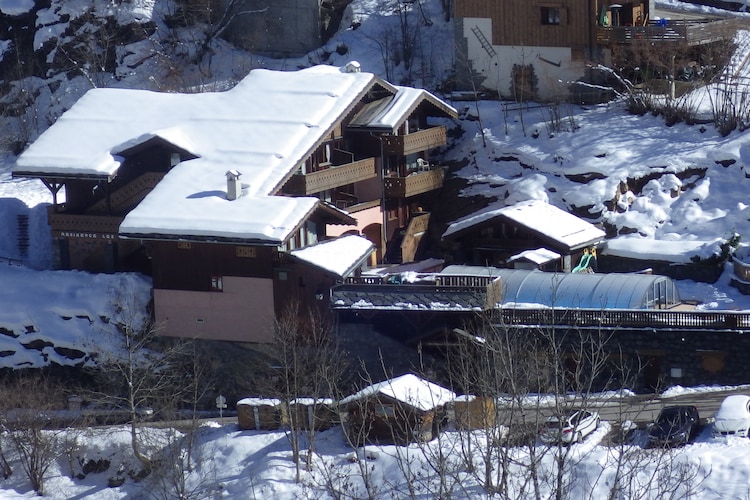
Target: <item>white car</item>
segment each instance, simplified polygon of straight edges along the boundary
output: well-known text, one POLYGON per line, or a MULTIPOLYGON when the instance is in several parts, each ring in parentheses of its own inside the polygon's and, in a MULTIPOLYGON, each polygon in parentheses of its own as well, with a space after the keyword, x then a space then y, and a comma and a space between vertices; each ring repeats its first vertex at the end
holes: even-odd
POLYGON ((595 431, 598 427, 600 420, 598 413, 585 410, 576 410, 571 413, 561 417, 557 416, 552 416, 547 419, 544 426, 541 430, 540 437, 542 441, 549 444, 554 443, 563 443, 568 444, 580 442, 588 435, 595 431))
POLYGON ((715 415, 712 431, 713 436, 731 436, 748 437, 748 431, 750 428, 750 396, 746 395, 730 395, 724 399, 715 415))

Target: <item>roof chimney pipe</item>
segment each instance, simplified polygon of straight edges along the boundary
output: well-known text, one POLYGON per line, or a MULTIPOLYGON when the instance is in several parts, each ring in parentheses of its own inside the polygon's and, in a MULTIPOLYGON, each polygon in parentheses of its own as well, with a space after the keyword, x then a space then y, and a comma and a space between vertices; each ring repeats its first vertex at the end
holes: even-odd
POLYGON ((231 201, 236 199, 241 196, 242 187, 239 179, 242 174, 238 171, 233 169, 226 172, 227 184, 227 199, 231 201))

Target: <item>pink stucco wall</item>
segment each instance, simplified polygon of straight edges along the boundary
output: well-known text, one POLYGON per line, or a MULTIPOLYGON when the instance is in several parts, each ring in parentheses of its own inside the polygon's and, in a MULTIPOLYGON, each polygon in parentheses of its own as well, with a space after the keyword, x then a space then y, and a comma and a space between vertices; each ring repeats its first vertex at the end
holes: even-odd
POLYGON ((154 289, 155 320, 162 328, 159 334, 168 336, 257 343, 271 342, 274 317, 273 283, 270 279, 224 276, 223 281, 223 292, 207 292, 176 290, 154 289))
POLYGON ((382 225, 383 221, 382 211, 380 206, 377 206, 353 213, 349 214, 357 220, 357 225, 336 225, 328 224, 326 227, 326 234, 330 237, 336 237, 353 230, 357 230, 360 234, 364 228, 372 224, 377 224, 382 225))

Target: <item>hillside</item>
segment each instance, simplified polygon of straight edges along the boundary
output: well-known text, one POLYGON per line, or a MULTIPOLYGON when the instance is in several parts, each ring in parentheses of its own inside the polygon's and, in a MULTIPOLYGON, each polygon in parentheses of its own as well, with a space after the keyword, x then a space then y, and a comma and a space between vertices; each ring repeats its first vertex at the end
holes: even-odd
MULTIPOLYGON (((388 445, 352 450, 337 427, 318 434, 311 468, 297 482, 289 435, 282 431, 241 431, 233 424, 210 421, 185 438, 178 430, 151 431, 148 442, 161 451, 162 464, 174 465, 144 479, 129 447, 129 434, 120 427, 54 434, 62 451, 47 471, 47 498, 419 498, 499 498, 484 488, 483 473, 499 475, 498 455, 491 456, 486 469, 482 450, 507 451, 509 498, 531 497, 530 470, 538 474, 542 498, 554 496, 556 466, 563 463, 562 486, 567 498, 746 498, 750 468, 747 439, 712 437, 706 427, 691 446, 665 452, 643 449, 644 433, 616 447, 607 433, 620 422, 606 422, 582 444, 562 448, 562 463, 556 451, 532 440, 529 446, 501 448, 483 433, 467 434, 450 429, 438 441, 406 447, 388 445)), ((618 253, 673 259, 710 258, 734 232, 750 242, 750 213, 747 195, 750 180, 747 132, 718 133, 710 124, 665 126, 662 117, 629 115, 621 101, 595 106, 563 105, 557 129, 548 106, 509 107, 499 101, 454 101, 461 118, 448 124, 453 139, 440 158, 451 167, 452 192, 445 193, 434 207, 444 225, 470 213, 526 199, 542 199, 604 225, 614 236, 618 253)), ((399 22, 380 0, 355 0, 345 14, 341 29, 322 49, 298 60, 270 60, 237 50, 216 39, 198 63, 189 62, 202 40, 192 29, 169 30, 163 20, 171 3, 154 0, 107 1, 53 0, 29 23, 44 22, 34 37, 43 46, 56 33, 86 33, 87 22, 77 16, 89 9, 117 18, 122 26, 141 26, 146 34, 117 49, 116 64, 104 71, 64 66, 67 70, 4 81, 1 126, 9 148, 17 151, 37 136, 95 82, 104 85, 172 91, 219 90, 231 86, 251 68, 263 66, 289 69, 319 63, 340 65, 352 60, 396 83, 410 83, 439 91, 452 63, 452 23, 444 21, 439 0, 422 1, 423 10, 418 55, 409 68, 383 57, 381 41, 399 22)), ((12 151, 0 159, 0 224, 6 237, 0 239, 0 365, 11 368, 92 363, 120 341, 113 323, 125 303, 138 302, 127 310, 141 310, 148 299, 149 280, 137 275, 103 275, 49 270, 50 242, 45 218, 50 192, 38 181, 10 179, 10 169, 15 157, 12 151), (28 218, 28 246, 19 243, 19 220, 28 218)), ((750 310, 750 299, 729 286, 730 266, 716 283, 678 282, 682 297, 702 302, 704 308, 750 310)), ((4 448, 15 474, 0 482, 1 498, 35 498, 17 452, 4 448)), ((30 11, 31 0, 4 0, 0 10, 21 19, 30 11)), ((707 93, 695 94, 696 106, 708 104, 707 93)), ((53 42, 37 57, 46 59, 56 50, 53 42)), ((665 404, 683 389, 676 387, 665 393, 665 404)), ((613 404, 628 391, 610 396, 603 404, 613 404)), ((545 396, 531 398, 530 405, 547 404, 545 396)), ((2 57, 11 57, 6 41, 2 57)))

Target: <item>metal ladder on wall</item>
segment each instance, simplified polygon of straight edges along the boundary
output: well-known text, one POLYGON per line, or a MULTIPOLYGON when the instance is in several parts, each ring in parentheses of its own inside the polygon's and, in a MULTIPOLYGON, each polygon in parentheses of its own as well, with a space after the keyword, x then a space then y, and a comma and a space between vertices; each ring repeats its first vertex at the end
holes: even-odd
POLYGON ((18 237, 17 241, 18 247, 19 252, 21 257, 28 257, 29 241, 29 218, 28 214, 18 214, 17 217, 18 237))
POLYGON ((483 33, 479 28, 479 27, 475 25, 471 28, 471 32, 472 31, 479 41, 483 49, 487 52, 490 57, 494 57, 496 55, 496 51, 494 49, 491 44, 483 33))

